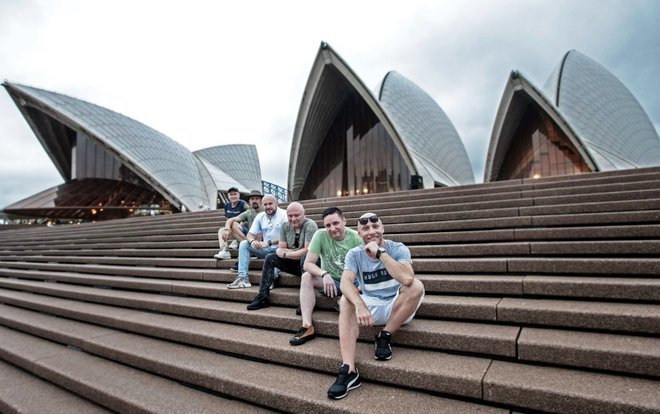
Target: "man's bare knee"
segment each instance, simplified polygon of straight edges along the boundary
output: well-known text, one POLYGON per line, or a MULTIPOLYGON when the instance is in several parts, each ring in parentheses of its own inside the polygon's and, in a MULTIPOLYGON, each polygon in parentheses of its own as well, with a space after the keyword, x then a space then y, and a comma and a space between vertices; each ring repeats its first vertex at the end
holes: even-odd
POLYGON ((341 296, 339 303, 341 312, 347 311, 350 312, 354 312, 355 308, 353 304, 343 296, 341 296))
POLYGON ((417 299, 421 298, 424 293, 424 288, 422 282, 416 279, 415 279, 411 285, 407 287, 403 285, 400 289, 400 295, 412 299, 417 299))

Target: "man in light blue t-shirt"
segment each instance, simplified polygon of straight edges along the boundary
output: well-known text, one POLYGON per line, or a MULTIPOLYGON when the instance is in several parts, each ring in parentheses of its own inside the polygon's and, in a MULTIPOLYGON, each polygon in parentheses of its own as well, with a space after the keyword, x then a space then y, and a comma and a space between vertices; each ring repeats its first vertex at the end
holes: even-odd
POLYGON ((355 366, 356 350, 360 326, 386 325, 375 339, 375 360, 389 360, 392 355, 390 343, 392 333, 412 320, 424 297, 424 288, 422 282, 414 278, 410 251, 404 244, 383 239, 384 227, 379 217, 373 213, 365 213, 358 219, 357 230, 365 244, 352 249, 347 253, 340 286, 344 295, 340 302, 339 332, 341 353, 343 361, 336 381, 328 391, 328 397, 336 399, 342 398, 351 390, 361 385, 358 371, 355 366), (360 291, 353 285, 357 277, 360 291))

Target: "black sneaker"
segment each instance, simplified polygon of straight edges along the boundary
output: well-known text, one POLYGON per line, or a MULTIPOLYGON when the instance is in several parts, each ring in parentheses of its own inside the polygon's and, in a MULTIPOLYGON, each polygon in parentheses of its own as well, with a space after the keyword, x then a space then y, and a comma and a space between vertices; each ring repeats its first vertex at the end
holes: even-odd
POLYGON ((334 384, 328 389, 328 398, 341 399, 345 397, 350 390, 360 387, 361 383, 357 368, 354 373, 349 373, 349 364, 344 364, 340 367, 338 376, 334 384))
POLYGON ((383 330, 375 339, 375 360, 389 360, 392 356, 392 352, 390 343, 391 339, 391 333, 383 330))
POLYGON ((299 304, 296 309, 296 315, 300 315, 298 316, 302 315, 301 306, 300 304, 299 304))
POLYGON ((290 345, 296 346, 301 345, 315 338, 316 337, 315 333, 315 329, 313 325, 305 326, 304 324, 299 330, 289 341, 290 345))
POLYGON ((238 272, 238 262, 237 262, 232 266, 230 267, 230 271, 234 272, 238 272))
POLYGON ((247 309, 250 310, 255 310, 263 308, 271 306, 270 305, 270 300, 268 295, 265 295, 261 293, 259 293, 250 304, 247 305, 247 309))

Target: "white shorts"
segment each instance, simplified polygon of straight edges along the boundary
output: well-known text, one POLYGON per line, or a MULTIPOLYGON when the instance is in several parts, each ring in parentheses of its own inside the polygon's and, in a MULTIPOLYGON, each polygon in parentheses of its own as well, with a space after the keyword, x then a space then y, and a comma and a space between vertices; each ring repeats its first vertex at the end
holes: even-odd
MULTIPOLYGON (((400 288, 394 297, 389 301, 361 294, 361 298, 367 306, 372 315, 375 325, 386 325, 391 316, 393 306, 396 300, 399 296, 400 288)), ((410 323, 424 300, 425 291, 420 298, 418 305, 412 315, 404 321, 403 325, 410 323)))

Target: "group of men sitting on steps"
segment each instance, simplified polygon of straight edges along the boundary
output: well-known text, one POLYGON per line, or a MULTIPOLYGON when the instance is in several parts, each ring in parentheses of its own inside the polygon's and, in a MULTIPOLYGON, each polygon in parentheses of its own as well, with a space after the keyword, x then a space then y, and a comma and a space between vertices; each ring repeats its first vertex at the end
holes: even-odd
MULTIPOLYGON (((290 203, 286 210, 279 208, 276 198, 271 195, 262 196, 257 190, 250 194, 250 205, 255 214, 248 227, 240 225, 242 218, 228 218, 225 228, 220 230, 221 249, 228 239, 225 235, 244 236, 239 245, 237 277, 227 288, 240 288, 251 287, 248 276, 249 259, 253 255, 264 259, 259 292, 246 309, 255 310, 270 306, 270 291, 280 271, 301 277, 300 294, 300 312, 302 316, 302 326, 288 342, 292 345, 301 345, 316 337, 312 316, 318 290, 330 298, 340 296, 339 335, 342 361, 337 379, 328 390, 329 398, 340 399, 362 384, 355 364, 359 326, 385 326, 375 338, 375 360, 389 360, 392 355, 390 343, 392 334, 399 328, 412 320, 424 297, 424 285, 415 278, 409 249, 401 243, 383 239, 384 227, 380 217, 373 213, 364 213, 357 221, 357 231, 347 227, 342 211, 336 207, 326 208, 322 215, 324 229, 319 229, 315 222, 305 216, 304 206, 297 202, 290 203)), ((215 258, 225 259, 231 256, 221 255, 225 248, 215 258)), ((230 195, 229 211, 235 207, 233 203, 230 195)))

